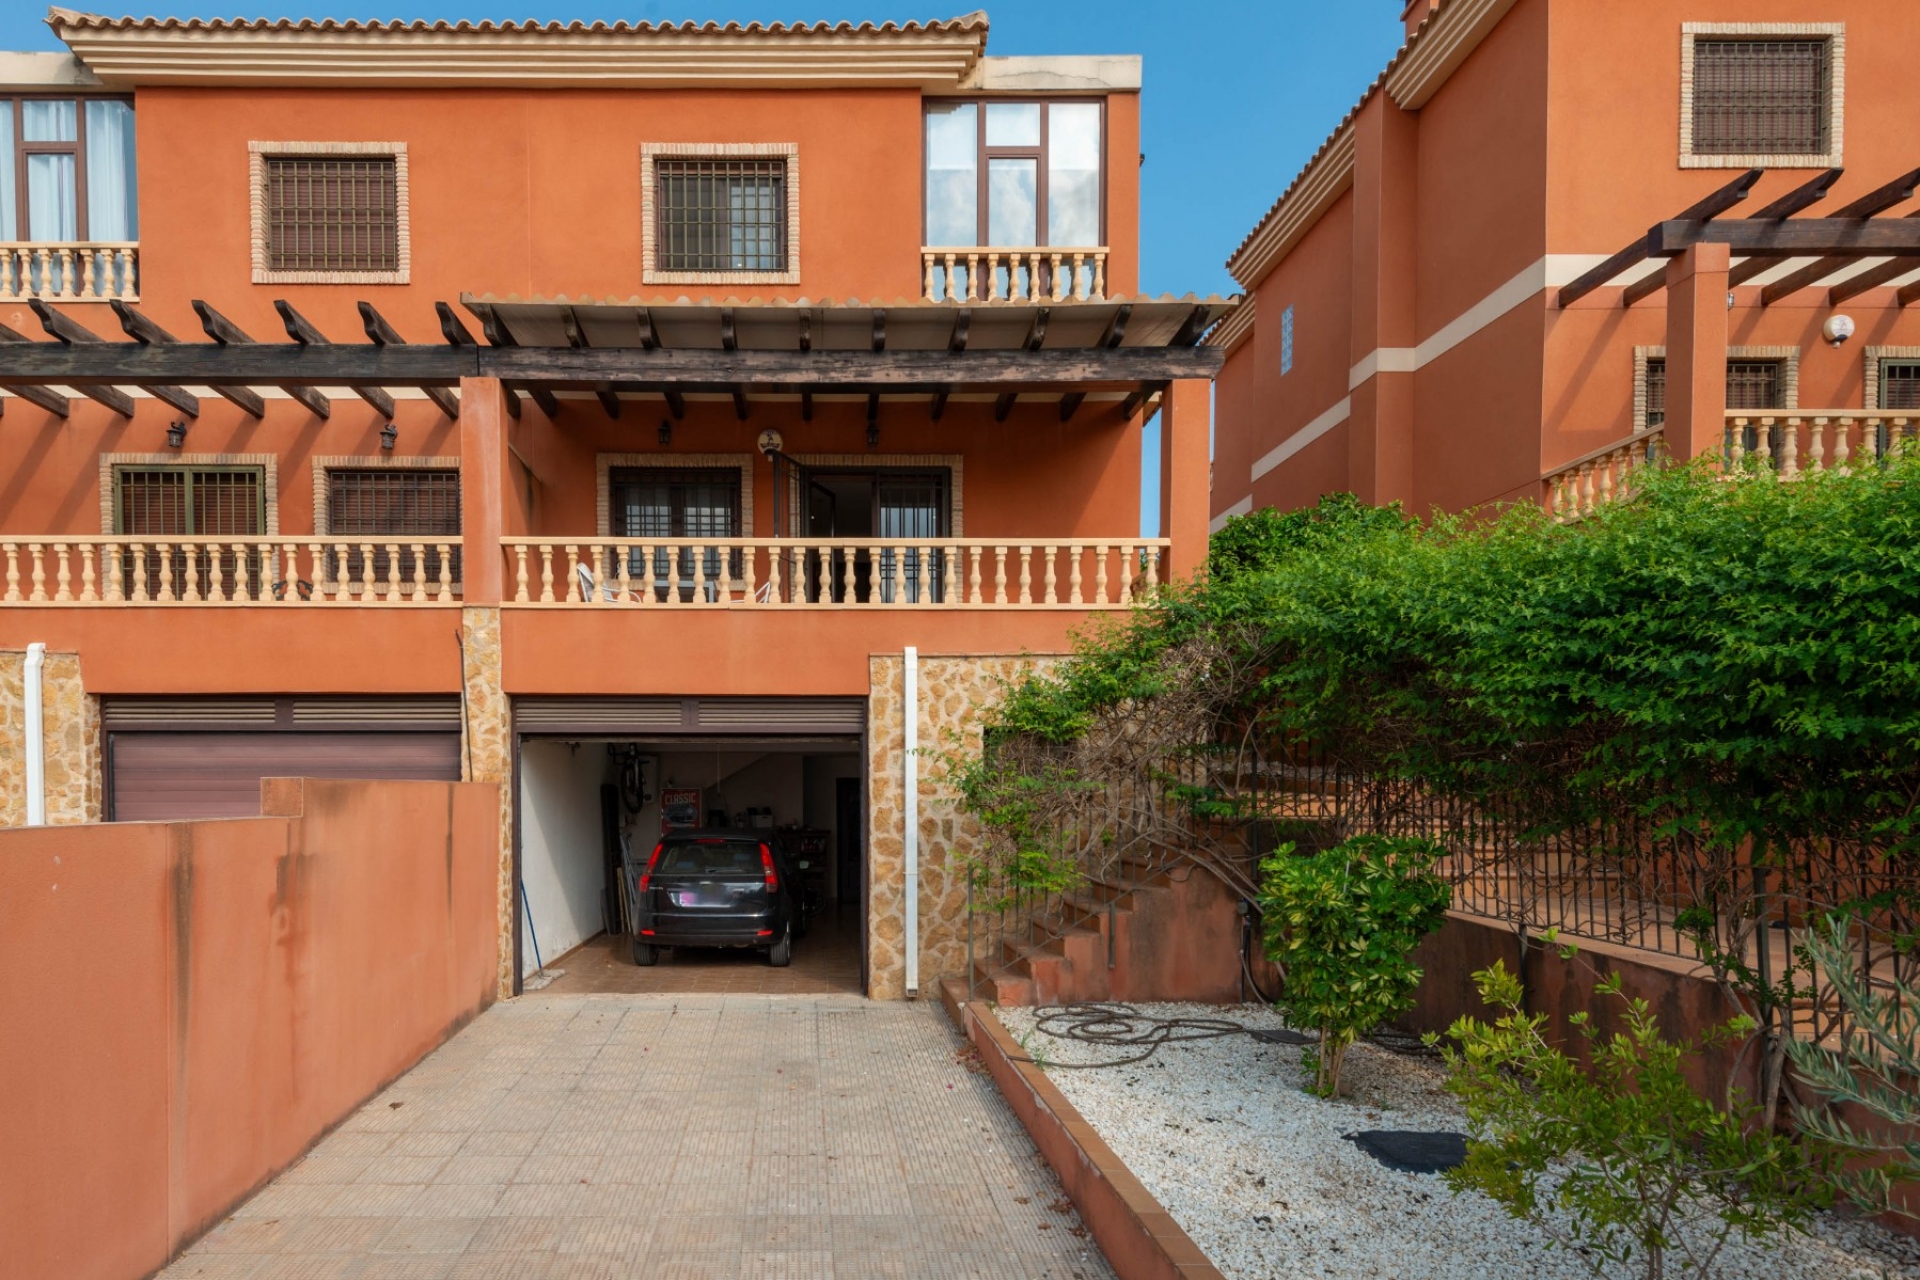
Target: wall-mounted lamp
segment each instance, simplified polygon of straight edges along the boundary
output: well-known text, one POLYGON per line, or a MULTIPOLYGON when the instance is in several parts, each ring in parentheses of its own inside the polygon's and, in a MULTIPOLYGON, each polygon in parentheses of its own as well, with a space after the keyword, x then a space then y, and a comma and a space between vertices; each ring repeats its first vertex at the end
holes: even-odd
POLYGON ((182 448, 188 428, 184 420, 171 422, 167 427, 166 436, 168 447, 176 449, 182 448))
POLYGON ((670 445, 672 440, 672 422, 667 419, 662 419, 658 428, 657 437, 659 445, 663 447, 670 445))
POLYGON ((869 449, 877 449, 880 437, 880 429, 877 422, 869 421, 866 430, 866 444, 869 449))
POLYGON ((381 449, 390 451, 394 449, 397 442, 398 431, 395 422, 388 421, 383 427, 380 432, 381 449))

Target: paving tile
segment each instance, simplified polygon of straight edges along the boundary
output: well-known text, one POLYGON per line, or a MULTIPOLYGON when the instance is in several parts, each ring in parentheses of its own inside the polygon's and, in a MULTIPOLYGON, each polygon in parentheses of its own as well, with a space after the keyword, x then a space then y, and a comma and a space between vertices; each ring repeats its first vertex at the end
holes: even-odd
POLYGON ((270 1260, 269 1255, 232 1253, 191 1253, 182 1257, 160 1274, 163 1280, 251 1280, 270 1260))
POLYGON ((369 1253, 375 1244, 393 1228, 398 1219, 379 1216, 353 1217, 302 1217, 288 1221, 282 1242, 276 1252, 288 1254, 369 1253))
POLYGON ((486 1155, 463 1152, 448 1159, 432 1180, 437 1184, 504 1184, 511 1181, 526 1157, 519 1155, 486 1155))
POLYGON ((465 1249, 486 1219, 478 1216, 470 1217, 445 1216, 441 1217, 405 1217, 396 1221, 374 1247, 374 1252, 384 1254, 401 1253, 457 1254, 465 1249))

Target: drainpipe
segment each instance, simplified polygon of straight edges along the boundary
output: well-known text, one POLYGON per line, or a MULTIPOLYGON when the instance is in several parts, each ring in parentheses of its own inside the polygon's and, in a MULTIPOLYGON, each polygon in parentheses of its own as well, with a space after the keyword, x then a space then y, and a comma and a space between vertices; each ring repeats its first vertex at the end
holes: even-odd
POLYGON ((25 749, 27 826, 46 825, 46 809, 44 763, 44 726, 42 676, 46 647, 45 643, 35 642, 27 646, 24 667, 24 691, 25 749))
POLYGON ((911 998, 919 994, 919 853, 918 830, 919 802, 917 750, 919 708, 917 647, 909 646, 904 649, 903 678, 904 755, 903 761, 904 805, 905 975, 906 994, 911 998))

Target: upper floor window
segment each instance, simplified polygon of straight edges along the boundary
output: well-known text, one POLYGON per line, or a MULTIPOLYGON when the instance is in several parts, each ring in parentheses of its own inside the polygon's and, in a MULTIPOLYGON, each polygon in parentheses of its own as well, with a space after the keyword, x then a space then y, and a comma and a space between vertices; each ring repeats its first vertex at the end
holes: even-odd
POLYGON ((1098 102, 1014 102, 996 100, 937 102, 926 112, 926 244, 933 246, 1043 246, 1096 247, 1104 243, 1102 161, 1104 146, 1104 106, 1098 102))
POLYGON ((1280 371, 1283 377, 1291 372, 1294 364, 1295 336, 1295 314, 1294 307, 1290 305, 1282 311, 1280 337, 1280 371))
POLYGON ((120 98, 0 97, 0 213, 0 241, 77 242, 130 242, 138 239, 133 104, 120 98))
MULTIPOLYGON (((374 544, 370 567, 360 548, 349 549, 346 577, 357 580, 369 566, 376 581, 386 581, 394 558, 386 543, 398 543, 398 577, 410 583, 419 571, 427 582, 439 582, 442 567, 439 543, 461 536, 460 472, 452 467, 328 467, 325 472, 327 495, 325 534, 364 537, 374 544)), ((448 553, 447 574, 449 581, 461 581, 460 549, 452 546, 448 553)))
POLYGON ((1844 27, 1837 24, 1700 24, 1686 24, 1683 42, 1682 166, 1691 167, 1744 167, 1750 165, 1839 165, 1841 149, 1841 105, 1844 75, 1844 27))
POLYGON ((798 283, 798 198, 797 147, 787 144, 655 144, 643 147, 643 275, 647 283, 798 283))
POLYGON ((406 283, 409 271, 407 148, 400 143, 257 143, 249 143, 254 283, 406 283))

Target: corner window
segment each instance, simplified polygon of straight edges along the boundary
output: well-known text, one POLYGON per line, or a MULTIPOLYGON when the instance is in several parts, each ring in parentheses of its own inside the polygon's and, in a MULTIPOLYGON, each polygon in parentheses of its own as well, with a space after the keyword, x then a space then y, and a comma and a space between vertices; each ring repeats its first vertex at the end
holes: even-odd
POLYGON ((662 145, 643 147, 643 274, 646 283, 798 283, 798 159, 795 145, 662 145))
POLYGON ((410 268, 408 164, 404 143, 273 143, 249 143, 254 283, 407 283, 410 268))
POLYGON ((1844 67, 1844 27, 1838 24, 1686 24, 1683 36, 1682 167, 1824 166, 1840 164, 1844 67))
POLYGON ((926 193, 925 244, 937 247, 1100 247, 1104 242, 1102 159, 1104 148, 1104 110, 1101 102, 1015 102, 993 101, 943 101, 928 106, 925 119, 926 193))
POLYGON ((131 242, 137 239, 137 216, 133 106, 127 100, 106 98, 53 98, 0 96, 0 241, 71 242, 131 242))

